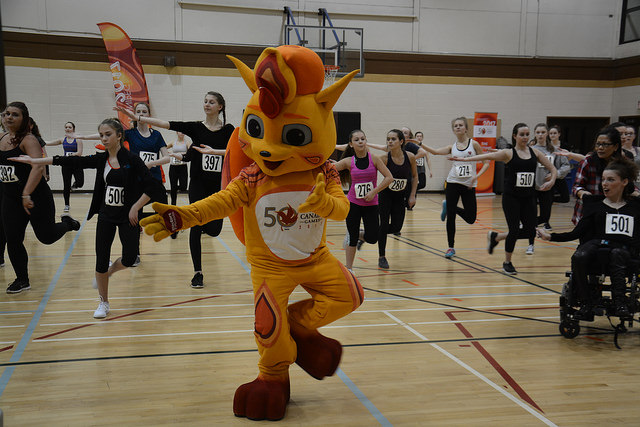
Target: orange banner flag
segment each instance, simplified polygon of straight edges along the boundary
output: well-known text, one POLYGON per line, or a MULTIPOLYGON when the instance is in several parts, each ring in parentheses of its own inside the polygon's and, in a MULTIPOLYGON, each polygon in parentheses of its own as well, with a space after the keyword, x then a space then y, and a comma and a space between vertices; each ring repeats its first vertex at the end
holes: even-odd
MULTIPOLYGON (((133 111, 135 103, 142 102, 149 103, 149 99, 145 77, 140 61, 129 37, 120 27, 112 23, 107 22, 97 24, 100 29, 108 56, 114 86, 116 105, 133 111)), ((122 113, 118 113, 118 117, 125 128, 130 128, 129 123, 130 119, 122 113)))

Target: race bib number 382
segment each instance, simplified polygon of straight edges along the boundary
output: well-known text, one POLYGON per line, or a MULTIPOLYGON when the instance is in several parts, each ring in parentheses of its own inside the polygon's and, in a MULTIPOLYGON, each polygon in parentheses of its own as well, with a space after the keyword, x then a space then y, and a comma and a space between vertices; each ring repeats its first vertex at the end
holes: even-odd
POLYGON ((15 167, 11 165, 0 165, 0 181, 4 183, 11 182, 17 182, 18 178, 15 173, 15 167))

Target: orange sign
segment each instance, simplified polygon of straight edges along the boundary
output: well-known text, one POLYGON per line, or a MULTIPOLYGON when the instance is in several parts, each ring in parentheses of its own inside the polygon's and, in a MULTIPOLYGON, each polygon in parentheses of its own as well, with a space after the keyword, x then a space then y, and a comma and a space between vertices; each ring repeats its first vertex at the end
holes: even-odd
MULTIPOLYGON (((149 103, 149 99, 146 82, 141 64, 135 49, 128 35, 118 26, 112 23, 98 23, 107 52, 114 86, 116 105, 133 111, 135 103, 142 102, 149 103)), ((129 118, 120 112, 118 116, 125 128, 129 128, 129 118)))
MULTIPOLYGON (((496 147, 497 129, 497 113, 480 113, 476 112, 474 116, 473 137, 482 147, 485 152, 496 147)), ((489 167, 482 176, 478 177, 476 193, 489 193, 493 192, 493 181, 495 168, 494 161, 491 161, 489 167)), ((477 163, 477 171, 482 167, 482 163, 477 163)))

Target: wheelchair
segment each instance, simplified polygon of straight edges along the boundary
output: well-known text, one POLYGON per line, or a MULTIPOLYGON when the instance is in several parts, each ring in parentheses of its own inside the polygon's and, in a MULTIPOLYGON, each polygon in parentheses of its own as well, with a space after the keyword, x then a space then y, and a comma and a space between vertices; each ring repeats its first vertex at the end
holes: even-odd
POLYGON ((619 348, 617 341, 618 334, 626 332, 628 327, 633 327, 634 314, 640 312, 640 292, 639 288, 640 276, 640 260, 633 256, 626 268, 625 275, 627 279, 625 294, 625 301, 629 312, 629 316, 618 316, 611 295, 611 283, 606 279, 609 275, 608 266, 609 255, 612 248, 608 247, 599 247, 597 251, 597 261, 590 266, 587 277, 587 283, 592 292, 591 299, 593 311, 593 315, 585 316, 581 311, 581 303, 577 297, 577 292, 572 285, 572 272, 567 272, 568 282, 564 284, 559 300, 560 316, 559 330, 562 336, 571 339, 579 335, 580 331, 580 321, 594 321, 594 316, 606 316, 614 328, 614 345, 619 348), (611 317, 618 317, 620 323, 614 326, 611 317))

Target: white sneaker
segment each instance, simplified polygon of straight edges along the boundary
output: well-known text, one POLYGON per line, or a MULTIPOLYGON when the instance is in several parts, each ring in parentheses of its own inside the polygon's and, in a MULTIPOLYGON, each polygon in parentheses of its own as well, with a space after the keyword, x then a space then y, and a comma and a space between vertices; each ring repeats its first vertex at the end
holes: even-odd
POLYGON ((527 255, 533 255, 534 253, 534 245, 529 245, 526 250, 525 253, 527 255))
POLYGON ((110 307, 108 302, 104 302, 100 296, 100 301, 98 306, 94 313, 93 317, 96 318, 105 318, 109 312, 110 311, 110 307))
POLYGON ((69 205, 65 205, 63 211, 63 212, 68 213, 70 211, 70 207, 69 205))

